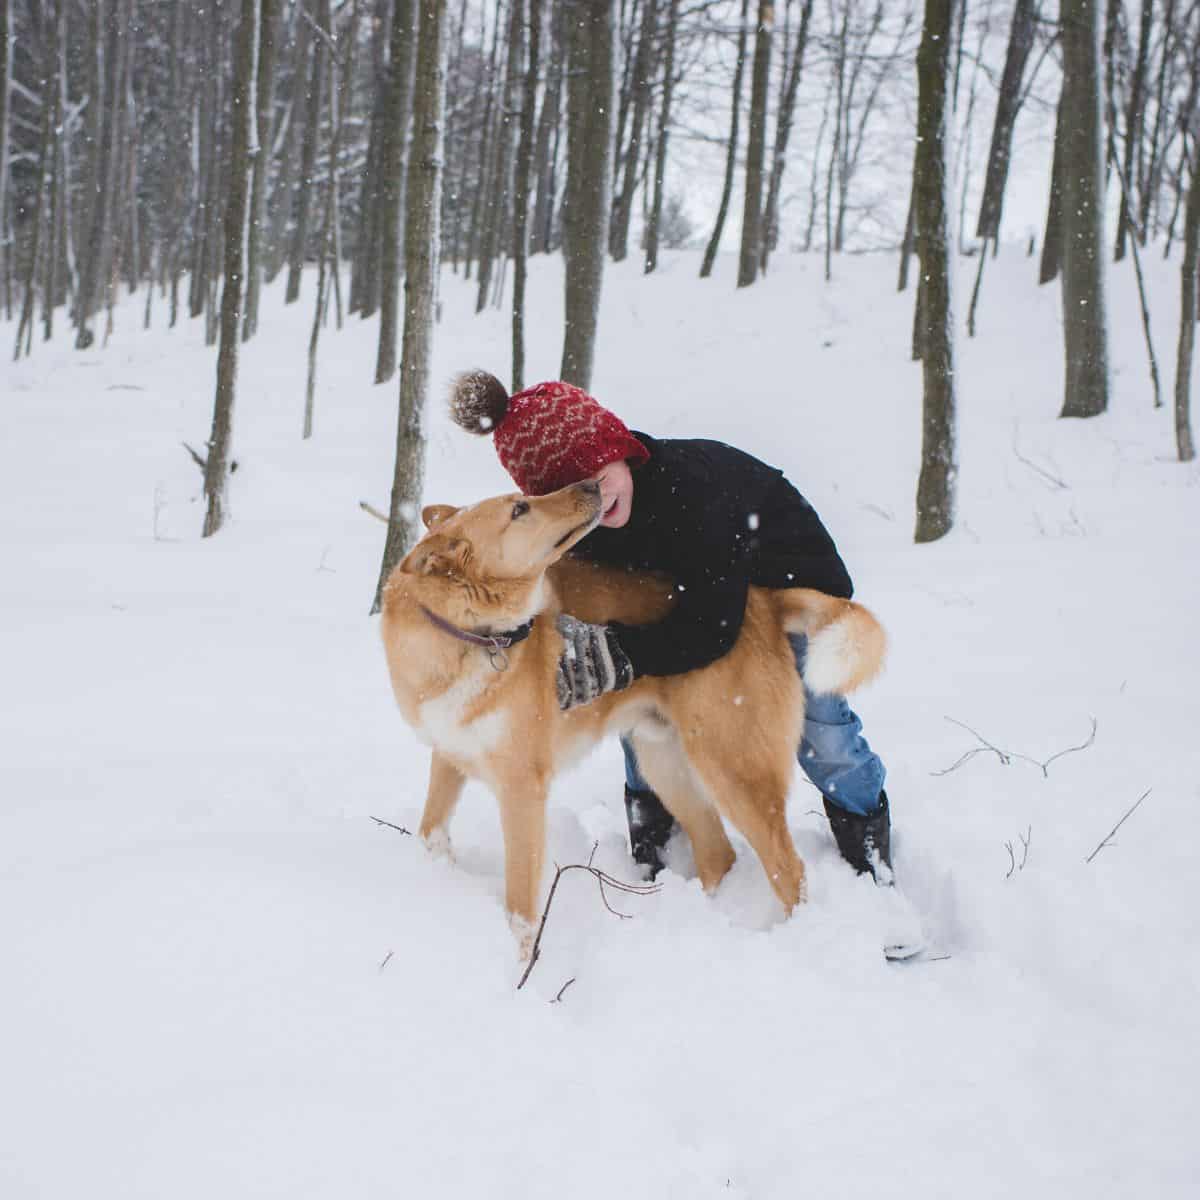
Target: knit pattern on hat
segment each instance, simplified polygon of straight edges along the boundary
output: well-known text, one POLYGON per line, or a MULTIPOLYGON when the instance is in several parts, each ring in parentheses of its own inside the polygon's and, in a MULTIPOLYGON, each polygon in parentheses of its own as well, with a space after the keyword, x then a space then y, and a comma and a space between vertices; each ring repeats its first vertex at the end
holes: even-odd
POLYGON ((502 464, 524 494, 543 495, 592 476, 611 463, 624 459, 637 466, 649 459, 648 449, 632 435, 624 423, 580 388, 562 381, 543 382, 511 395, 503 418, 494 430, 494 442, 502 464))

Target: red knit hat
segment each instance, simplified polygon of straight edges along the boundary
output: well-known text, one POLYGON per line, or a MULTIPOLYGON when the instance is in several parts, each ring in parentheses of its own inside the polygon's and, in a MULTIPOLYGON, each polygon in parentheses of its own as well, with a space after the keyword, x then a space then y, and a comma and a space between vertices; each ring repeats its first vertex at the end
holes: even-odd
POLYGON ((450 400, 452 418, 466 430, 481 434, 492 433, 500 461, 523 493, 540 496, 592 476, 610 463, 625 459, 634 467, 648 460, 649 452, 617 417, 579 387, 559 381, 541 383, 509 396, 501 381, 484 371, 472 371, 455 379, 450 400))

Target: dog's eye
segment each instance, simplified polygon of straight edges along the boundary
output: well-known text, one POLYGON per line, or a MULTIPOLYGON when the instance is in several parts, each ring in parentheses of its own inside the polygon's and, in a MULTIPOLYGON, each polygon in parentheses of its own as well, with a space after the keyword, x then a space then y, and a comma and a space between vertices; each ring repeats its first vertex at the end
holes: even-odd
POLYGON ((514 504, 511 515, 514 521, 529 512, 530 507, 528 503, 524 501, 519 501, 514 504))

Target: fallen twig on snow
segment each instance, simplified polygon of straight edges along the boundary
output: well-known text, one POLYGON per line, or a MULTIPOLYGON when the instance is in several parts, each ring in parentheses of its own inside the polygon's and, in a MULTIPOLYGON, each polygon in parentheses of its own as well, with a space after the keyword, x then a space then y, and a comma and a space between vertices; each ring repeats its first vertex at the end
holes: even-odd
POLYGON ((372 815, 370 819, 378 825, 388 827, 410 837, 412 832, 408 829, 372 815))
POLYGON ((394 950, 389 950, 387 954, 378 966, 378 971, 382 972, 394 955, 394 950))
POLYGON ((1111 843, 1112 838, 1123 824, 1150 794, 1153 789, 1147 789, 1121 818, 1113 828, 1087 858, 1085 862, 1090 863, 1103 848, 1111 843))
POLYGON ((576 981, 575 977, 570 977, 563 985, 555 997, 549 1003, 558 1003, 562 1001, 563 996, 568 988, 576 981))
POLYGON ((1023 870, 1027 862, 1031 839, 1031 825, 1024 834, 1018 834, 1023 847, 1023 854, 1019 864, 1016 860, 1012 842, 1006 840, 1004 844, 1010 858, 1010 867, 1004 878, 1011 878, 1015 872, 1023 870))
POLYGON ((1017 428, 1014 424, 1012 448, 1015 457, 1022 463, 1027 466, 1040 476, 1057 490, 1070 490, 1069 484, 1037 464, 1021 453, 1017 441, 1017 428))
POLYGON ((609 912, 622 919, 630 919, 630 914, 622 913, 612 908, 605 891, 606 886, 627 894, 638 895, 651 895, 661 890, 662 884, 634 884, 619 880, 592 865, 598 843, 595 843, 587 863, 578 863, 561 866, 556 865, 555 872, 534 940, 528 963, 517 985, 517 991, 523 987, 540 956, 540 945, 556 890, 563 875, 572 870, 585 871, 597 880, 602 901, 609 912))
POLYGON ((361 500, 359 503, 360 508, 367 513, 386 524, 390 522, 388 516, 365 500, 361 500))
POLYGON ((1018 752, 1005 751, 994 745, 970 726, 947 715, 946 720, 969 732, 982 744, 966 752, 950 766, 941 770, 930 772, 934 777, 948 774, 957 769, 976 755, 989 752, 996 754, 1002 765, 1010 765, 1015 758, 1038 767, 1047 779, 1049 765, 1065 755, 1083 750, 1094 744, 1098 727, 1097 718, 1091 717, 1092 727, 1087 739, 1077 746, 1068 747, 1055 753, 1045 760, 1040 760, 1018 752))

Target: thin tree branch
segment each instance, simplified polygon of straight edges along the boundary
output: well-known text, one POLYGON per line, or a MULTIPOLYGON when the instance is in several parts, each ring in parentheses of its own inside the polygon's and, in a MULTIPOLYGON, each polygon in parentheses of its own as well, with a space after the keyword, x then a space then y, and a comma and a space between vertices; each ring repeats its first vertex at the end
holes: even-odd
POLYGON ((1113 828, 1086 859, 1085 862, 1089 864, 1104 847, 1111 844, 1111 840, 1124 823, 1151 793, 1152 789, 1147 789, 1142 795, 1121 818, 1113 828))
MULTIPOLYGON (((590 857, 587 864, 579 863, 557 866, 537 930, 528 963, 517 985, 517 991, 523 987, 540 956, 540 945, 557 887, 563 875, 572 870, 584 871, 597 879, 606 908, 615 914, 626 918, 627 914, 616 913, 608 903, 603 890, 606 885, 626 894, 646 896, 661 891, 662 884, 632 884, 616 879, 592 865, 590 857)), ((593 845, 592 856, 597 848, 593 845)))
POLYGON ((372 815, 370 819, 380 826, 388 827, 397 831, 404 835, 411 836, 411 831, 408 829, 372 815))

